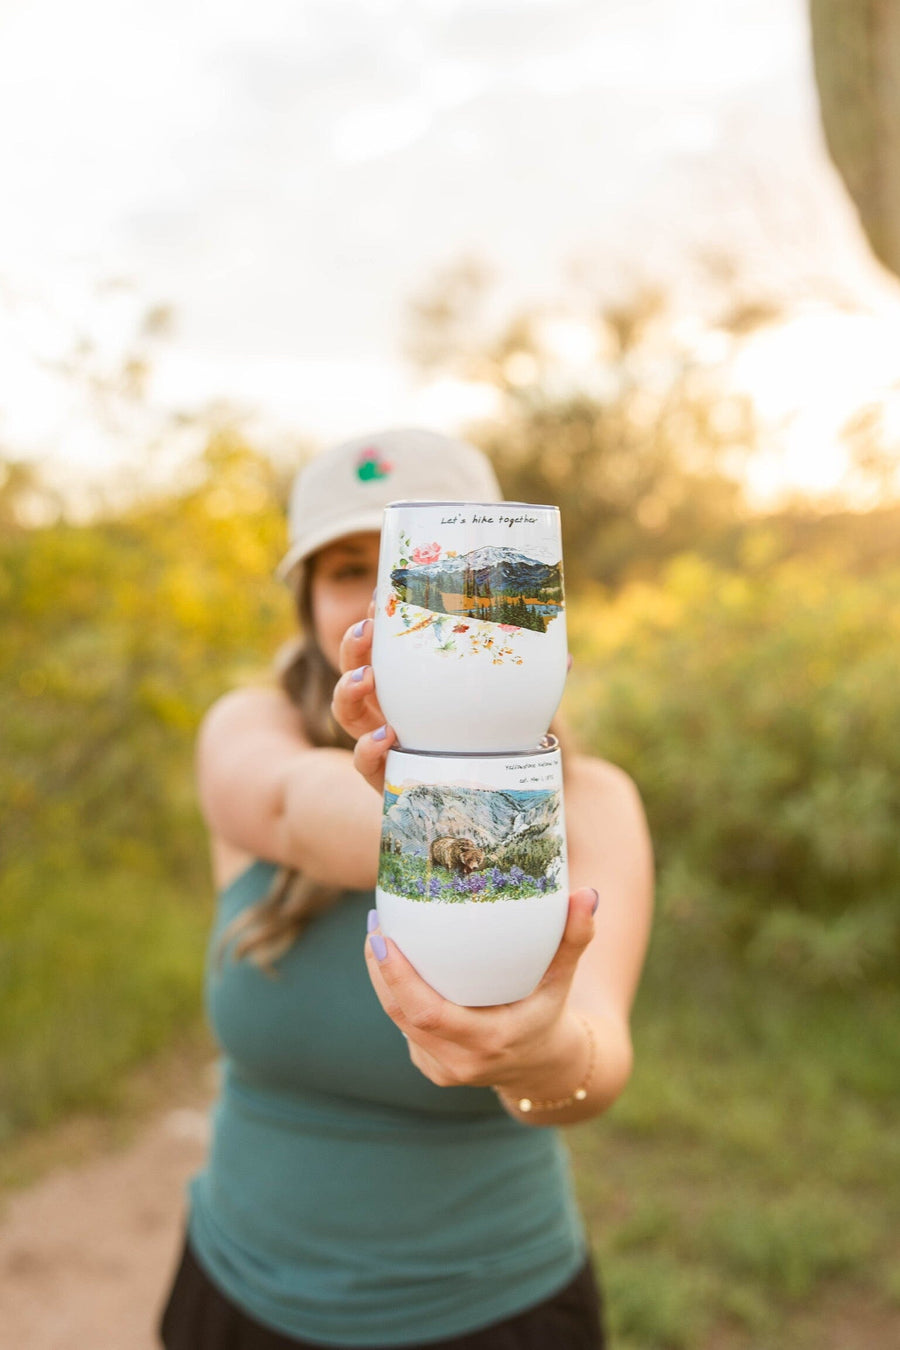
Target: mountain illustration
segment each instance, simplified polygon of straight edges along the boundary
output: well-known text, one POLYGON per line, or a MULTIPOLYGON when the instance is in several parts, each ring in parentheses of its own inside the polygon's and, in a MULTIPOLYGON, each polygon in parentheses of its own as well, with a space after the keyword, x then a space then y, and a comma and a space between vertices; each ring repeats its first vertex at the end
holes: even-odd
POLYGON ((523 791, 454 785, 405 783, 398 793, 386 795, 382 824, 378 885, 380 889, 416 902, 486 903, 558 893, 565 886, 565 862, 561 824, 561 800, 559 790, 523 791))
POLYGON ((391 581, 399 599, 439 614, 449 614, 461 618, 480 618, 494 624, 509 624, 517 628, 529 628, 543 634, 563 607, 563 566, 559 563, 541 563, 512 548, 485 547, 473 549, 459 558, 444 558, 435 563, 410 563, 391 572, 391 581))
POLYGON ((550 564, 532 559, 510 547, 486 546, 455 558, 446 558, 430 563, 406 565, 393 569, 391 580, 399 599, 436 612, 502 623, 543 632, 562 609, 563 600, 561 563, 550 564))
POLYGON ((432 841, 443 837, 466 838, 489 854, 501 847, 507 852, 519 841, 535 841, 557 835, 559 828, 560 798, 558 791, 515 792, 428 784, 421 784, 404 791, 384 812, 383 832, 406 853, 427 858, 432 841))

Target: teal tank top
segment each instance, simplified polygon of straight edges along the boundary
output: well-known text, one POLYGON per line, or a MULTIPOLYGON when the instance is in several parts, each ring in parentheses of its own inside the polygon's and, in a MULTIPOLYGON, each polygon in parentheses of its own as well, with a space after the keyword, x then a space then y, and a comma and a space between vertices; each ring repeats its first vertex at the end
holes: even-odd
POLYGON ((224 1294, 258 1321, 290 1336, 338 1346, 404 1345, 463 1334, 515 1314, 560 1290, 587 1258, 585 1237, 573 1193, 568 1158, 558 1130, 523 1126, 506 1115, 491 1089, 436 1087, 411 1064, 404 1038, 380 1007, 365 969, 363 946, 372 893, 347 892, 334 908, 315 918, 278 964, 279 976, 268 976, 246 960, 214 959, 219 937, 234 916, 265 894, 277 869, 259 860, 221 892, 207 965, 205 1007, 224 1057, 221 1094, 213 1111, 211 1147, 205 1168, 189 1182, 189 1240, 198 1260, 224 1294))

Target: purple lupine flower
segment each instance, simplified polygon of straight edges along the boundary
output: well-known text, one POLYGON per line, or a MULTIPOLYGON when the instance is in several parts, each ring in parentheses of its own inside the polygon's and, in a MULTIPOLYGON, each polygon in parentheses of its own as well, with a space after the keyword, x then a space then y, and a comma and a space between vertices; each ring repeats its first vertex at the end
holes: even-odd
POLYGON ((500 868, 496 866, 491 868, 490 876, 491 884, 498 890, 503 884, 505 879, 504 874, 500 868))
POLYGON ((487 888, 487 878, 479 874, 471 874, 467 879, 467 889, 472 894, 479 894, 487 888))
POLYGON ((458 893, 467 893, 468 888, 467 887, 466 880, 462 875, 458 874, 453 878, 453 889, 458 893))
POLYGON ((523 870, 515 865, 510 869, 509 876, 509 880, 514 886, 519 884, 525 879, 525 874, 523 870))
POLYGON ((416 878, 413 883, 415 891, 420 895, 425 895, 425 884, 422 878, 416 878))
POLYGON ((546 893, 549 885, 549 880, 546 876, 539 878, 538 885, 539 889, 541 893, 546 893))
POLYGON ((431 898, 436 898, 440 895, 442 887, 440 879, 436 877, 432 877, 429 882, 428 890, 431 898))

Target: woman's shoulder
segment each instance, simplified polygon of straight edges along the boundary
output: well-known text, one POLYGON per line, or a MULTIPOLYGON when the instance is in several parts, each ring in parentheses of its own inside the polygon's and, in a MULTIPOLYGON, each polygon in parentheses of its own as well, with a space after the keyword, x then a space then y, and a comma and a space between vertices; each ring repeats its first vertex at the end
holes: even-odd
POLYGON ((268 730, 281 730, 303 736, 303 720, 299 711, 280 687, 273 684, 238 687, 224 694, 211 705, 202 719, 199 734, 201 743, 210 739, 218 740, 222 736, 228 737, 247 731, 268 730))
POLYGON ((617 874, 632 897, 652 893, 653 849, 647 819, 637 786, 628 773, 619 766, 604 759, 577 755, 567 767, 564 784, 566 832, 569 846, 570 877, 574 883, 597 885, 592 878, 602 873, 608 882, 617 874))
POLYGON ((273 770, 288 757, 310 745, 301 713, 281 689, 273 686, 248 686, 235 689, 220 697, 208 710, 201 722, 196 741, 196 768, 201 787, 219 779, 229 780, 246 765, 254 766, 254 772, 273 770))
POLYGON ((640 805, 640 796, 637 786, 631 776, 621 767, 607 760, 598 757, 575 753, 566 761, 565 782, 567 797, 573 789, 609 800, 616 800, 640 805))
POLYGON ((567 821, 574 824, 576 820, 591 831, 601 829, 605 832, 646 835, 647 829, 646 814, 639 790, 633 778, 621 767, 605 759, 576 753, 567 764, 564 781, 567 821))

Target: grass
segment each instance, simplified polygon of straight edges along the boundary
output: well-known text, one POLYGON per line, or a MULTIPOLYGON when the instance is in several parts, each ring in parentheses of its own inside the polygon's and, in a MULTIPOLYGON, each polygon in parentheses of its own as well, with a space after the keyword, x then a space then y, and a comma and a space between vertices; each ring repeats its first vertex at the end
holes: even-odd
POLYGON ((210 915, 207 896, 195 897, 184 886, 124 869, 95 875, 44 871, 38 888, 30 872, 7 869, 2 882, 3 929, 7 939, 0 948, 0 1140, 5 1143, 23 1129, 49 1125, 77 1107, 114 1106, 123 1072, 160 1050, 199 1020, 202 956, 210 915))
POLYGON ((750 972, 705 965, 701 955, 667 952, 656 944, 635 1012, 636 1071, 626 1093, 606 1118, 570 1131, 577 1181, 604 1281, 615 1350, 853 1350, 857 1346, 878 1350, 900 1344, 900 1185, 900 1140, 895 1127, 900 1070, 900 995, 886 989, 812 995, 750 972))
POLYGON ((203 1109, 214 1095, 218 1077, 217 1050, 206 1027, 199 1022, 170 1045, 116 1076, 114 1097, 105 1092, 101 1100, 86 1098, 83 1104, 46 1124, 18 1132, 0 1151, 0 1219, 4 1197, 21 1188, 37 1183, 43 1176, 60 1166, 69 1168, 128 1146, 145 1126, 148 1117, 176 1105, 203 1109))

